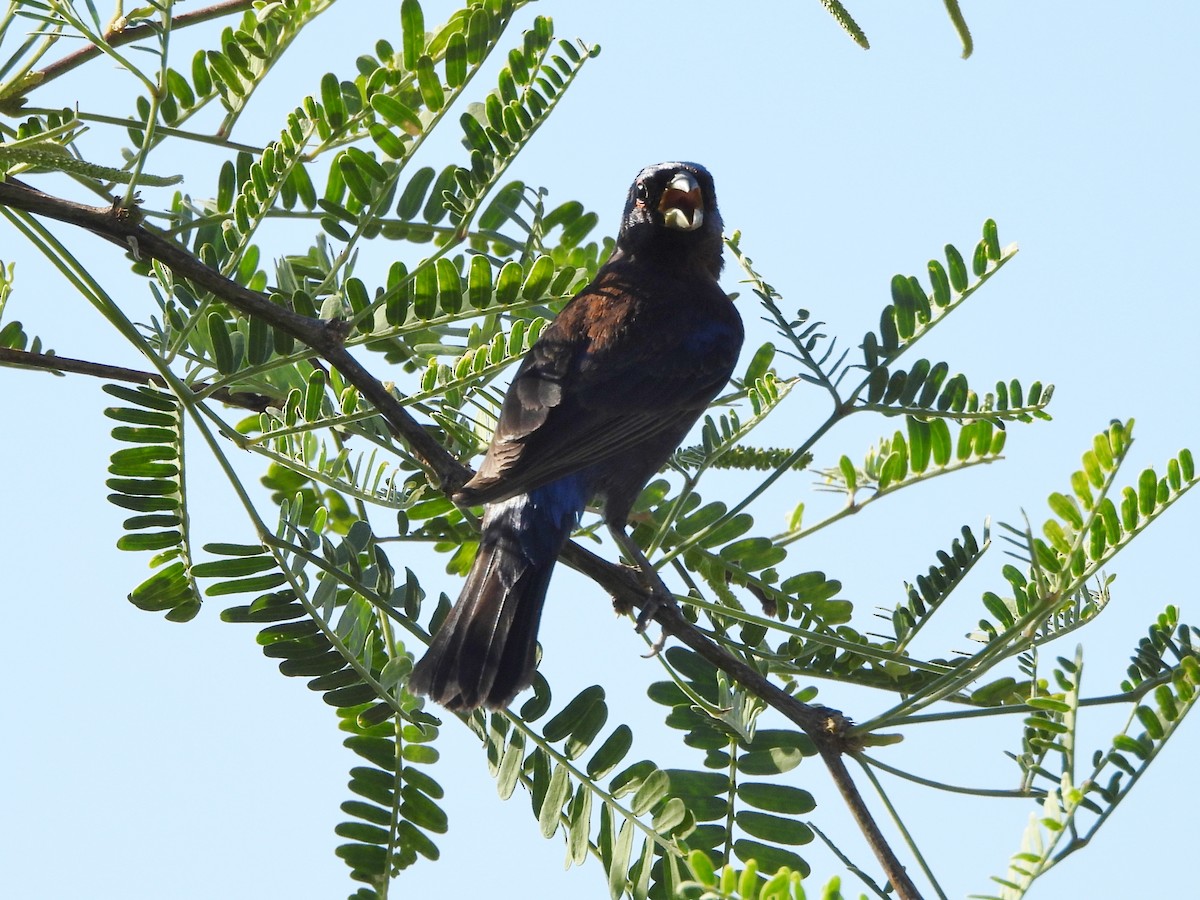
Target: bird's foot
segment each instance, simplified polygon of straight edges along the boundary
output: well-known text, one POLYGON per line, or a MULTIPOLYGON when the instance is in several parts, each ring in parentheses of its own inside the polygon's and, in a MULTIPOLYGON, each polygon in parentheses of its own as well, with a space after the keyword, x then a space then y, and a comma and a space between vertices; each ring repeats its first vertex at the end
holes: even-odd
MULTIPOLYGON (((633 568, 646 593, 646 600, 636 619, 636 632, 642 635, 661 608, 675 603, 675 599, 653 566, 647 559, 642 550, 621 526, 610 524, 610 530, 615 541, 624 551, 627 559, 634 563, 633 568)), ((660 652, 667 639, 667 634, 665 630, 654 643, 648 656, 652 658, 660 652)))
POLYGON ((661 608, 674 599, 665 600, 660 597, 657 592, 652 591, 645 604, 637 616, 635 629, 638 634, 644 633, 658 611, 661 608))
MULTIPOLYGON (((658 592, 652 590, 646 603, 641 610, 636 621, 636 632, 640 634, 644 633, 658 611, 666 605, 674 603, 674 598, 669 595, 665 600, 658 592)), ((656 657, 662 650, 669 635, 665 628, 661 630, 659 637, 652 644, 649 652, 642 656, 648 659, 656 657)))
POLYGON ((646 628, 662 608, 675 605, 676 601, 674 596, 653 567, 642 558, 644 565, 637 567, 639 578, 647 594, 647 598, 636 619, 636 632, 640 634, 645 632, 646 628))
POLYGON ((668 637, 668 633, 665 628, 661 630, 658 639, 654 641, 648 653, 641 655, 647 659, 652 659, 656 657, 660 654, 664 647, 668 637))

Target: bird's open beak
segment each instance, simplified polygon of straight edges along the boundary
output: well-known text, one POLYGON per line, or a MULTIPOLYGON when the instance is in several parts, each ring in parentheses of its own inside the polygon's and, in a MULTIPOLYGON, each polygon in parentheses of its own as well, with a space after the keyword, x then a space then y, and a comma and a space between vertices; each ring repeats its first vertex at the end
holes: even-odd
POLYGON ((703 223, 704 213, 701 189, 696 179, 686 172, 680 172, 672 180, 664 191, 659 206, 666 226, 677 230, 688 231, 698 229, 703 223))

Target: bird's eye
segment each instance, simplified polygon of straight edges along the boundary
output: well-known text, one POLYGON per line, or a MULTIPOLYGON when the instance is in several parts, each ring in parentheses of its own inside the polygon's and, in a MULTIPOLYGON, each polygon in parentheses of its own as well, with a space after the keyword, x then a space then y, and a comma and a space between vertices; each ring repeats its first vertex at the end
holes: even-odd
POLYGON ((635 189, 635 198, 638 203, 644 203, 648 197, 648 190, 646 186, 643 182, 637 182, 635 189))

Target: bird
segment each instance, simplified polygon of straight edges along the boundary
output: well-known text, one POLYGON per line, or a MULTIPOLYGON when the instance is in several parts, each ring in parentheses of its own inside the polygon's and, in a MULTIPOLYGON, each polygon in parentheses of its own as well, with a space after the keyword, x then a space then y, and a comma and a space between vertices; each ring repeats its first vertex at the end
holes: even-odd
POLYGON ((723 264, 722 224, 711 174, 696 162, 668 162, 643 168, 630 187, 614 249, 592 280, 545 327, 522 360, 502 402, 494 435, 478 470, 451 498, 462 508, 484 505, 479 548, 459 597, 409 676, 408 691, 427 696, 451 711, 504 708, 532 682, 537 662, 537 631, 556 559, 589 503, 596 503, 611 534, 629 561, 648 573, 649 562, 625 529, 631 508, 647 482, 658 472, 733 373, 745 334, 740 316, 718 282, 723 264))

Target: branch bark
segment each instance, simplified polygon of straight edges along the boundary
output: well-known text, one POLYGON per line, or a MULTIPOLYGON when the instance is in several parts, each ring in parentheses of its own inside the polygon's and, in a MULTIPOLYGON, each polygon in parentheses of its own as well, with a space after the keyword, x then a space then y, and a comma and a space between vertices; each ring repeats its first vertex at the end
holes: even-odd
POLYGON ((138 212, 115 204, 105 207, 78 204, 48 195, 14 178, 0 183, 0 205, 81 227, 125 249, 137 258, 150 257, 164 264, 178 277, 185 278, 205 292, 210 292, 245 315, 255 316, 292 335, 330 363, 382 414, 396 436, 406 443, 416 456, 424 460, 443 488, 453 489, 465 482, 473 472, 448 453, 426 428, 415 421, 387 388, 358 363, 344 346, 344 327, 341 322, 312 319, 272 302, 267 296, 236 283, 205 264, 181 246, 140 224, 138 212))
MULTIPOLYGON (((350 355, 343 343, 344 331, 339 323, 314 320, 291 311, 219 274, 180 246, 141 225, 135 209, 85 206, 47 195, 12 178, 0 184, 0 205, 79 226, 140 256, 153 258, 246 315, 259 316, 313 349, 375 406, 392 430, 433 473, 443 490, 453 491, 473 473, 459 462, 400 404, 396 397, 350 355)), ((799 702, 746 663, 704 635, 684 617, 678 605, 653 601, 634 571, 610 562, 571 542, 563 550, 562 561, 596 581, 624 608, 657 604, 652 617, 662 628, 789 719, 812 740, 871 849, 901 900, 920 900, 920 894, 883 835, 844 764, 843 756, 856 748, 847 732, 851 721, 836 710, 799 702)))
MULTIPOLYGON (((88 375, 109 380, 168 388, 166 380, 156 373, 50 354, 38 353, 10 348, 0 348, 0 364, 45 371, 55 374, 67 373, 88 375)), ((256 393, 231 391, 223 388, 212 392, 210 396, 227 405, 263 413, 269 406, 281 403, 279 399, 256 393)), ((206 386, 203 382, 191 386, 197 390, 203 390, 206 386)))

